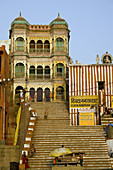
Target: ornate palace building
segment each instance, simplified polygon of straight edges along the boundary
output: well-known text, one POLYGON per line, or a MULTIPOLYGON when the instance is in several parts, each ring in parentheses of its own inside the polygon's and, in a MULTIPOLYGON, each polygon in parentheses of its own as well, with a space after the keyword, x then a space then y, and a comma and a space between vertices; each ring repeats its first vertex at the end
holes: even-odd
POLYGON ((19 90, 24 89, 28 92, 27 97, 31 100, 38 101, 38 102, 54 100, 66 100, 66 89, 68 89, 68 85, 66 85, 66 80, 68 69, 68 64, 70 60, 69 53, 69 31, 67 22, 64 19, 60 18, 60 15, 48 25, 32 25, 26 20, 22 17, 20 12, 20 16, 14 20, 11 24, 10 34, 11 42, 11 48, 10 55, 12 60, 11 65, 11 71, 12 69, 11 77, 13 80, 13 87, 14 95, 19 90))

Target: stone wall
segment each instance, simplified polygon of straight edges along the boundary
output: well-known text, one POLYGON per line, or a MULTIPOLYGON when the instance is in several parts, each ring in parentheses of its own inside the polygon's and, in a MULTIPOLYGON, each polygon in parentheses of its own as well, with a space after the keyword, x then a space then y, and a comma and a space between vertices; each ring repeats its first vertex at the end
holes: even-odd
POLYGON ((19 132, 18 136, 19 135, 17 144, 19 145, 22 150, 23 147, 25 138, 28 127, 30 116, 29 106, 25 106, 24 108, 24 102, 21 103, 22 109, 20 121, 19 132))
POLYGON ((0 170, 10 170, 10 162, 19 162, 19 146, 11 146, 1 145, 0 148, 0 170))

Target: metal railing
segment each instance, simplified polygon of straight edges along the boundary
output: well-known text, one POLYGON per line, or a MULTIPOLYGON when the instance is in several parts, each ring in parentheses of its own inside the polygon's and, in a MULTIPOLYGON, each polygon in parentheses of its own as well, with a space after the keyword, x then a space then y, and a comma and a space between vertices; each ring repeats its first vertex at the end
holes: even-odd
POLYGON ((36 49, 34 48, 30 48, 29 51, 31 53, 50 53, 50 49, 48 48, 44 48, 46 49, 40 48, 36 49))
POLYGON ((52 48, 52 52, 68 52, 68 51, 66 47, 54 47, 56 48, 52 48))
POLYGON ((29 77, 30 80, 34 80, 43 79, 51 79, 51 78, 50 74, 46 74, 42 75, 44 74, 40 74, 34 75, 35 74, 30 74, 29 77))

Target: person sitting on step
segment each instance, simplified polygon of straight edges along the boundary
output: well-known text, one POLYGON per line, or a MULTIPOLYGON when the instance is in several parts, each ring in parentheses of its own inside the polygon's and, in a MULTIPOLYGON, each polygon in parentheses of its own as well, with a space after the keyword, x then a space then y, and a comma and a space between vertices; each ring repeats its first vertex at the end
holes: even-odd
POLYGON ((47 109, 44 114, 44 119, 47 119, 48 115, 47 109))

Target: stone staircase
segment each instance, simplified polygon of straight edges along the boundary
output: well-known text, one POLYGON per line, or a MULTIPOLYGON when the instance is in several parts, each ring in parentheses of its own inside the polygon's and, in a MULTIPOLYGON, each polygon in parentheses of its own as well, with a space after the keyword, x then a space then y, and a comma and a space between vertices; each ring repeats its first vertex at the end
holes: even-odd
POLYGON ((112 166, 112 170, 113 168, 113 158, 110 158, 112 166))
POLYGON ((32 141, 33 142, 36 149, 36 152, 33 158, 29 158, 29 160, 30 170, 37 170, 41 169, 46 170, 52 170, 53 162, 54 158, 50 157, 49 158, 49 153, 53 150, 57 148, 60 148, 62 144, 63 145, 67 148, 68 148, 73 152, 83 152, 85 153, 83 159, 83 168, 84 170, 88 170, 111 169, 111 163, 108 154, 107 144, 105 142, 105 138, 103 134, 103 127, 101 126, 69 126, 70 122, 67 107, 65 103, 61 102, 57 103, 53 102, 51 103, 32 103, 31 106, 32 107, 36 110, 37 110, 38 117, 35 128, 34 135, 32 141), (49 109, 48 110, 48 118, 46 119, 42 118, 44 117, 45 108, 49 109))
POLYGON ((44 118, 44 114, 47 109, 48 115, 48 119, 51 118, 69 118, 68 109, 68 103, 63 101, 60 102, 45 102, 41 103, 43 102, 38 103, 32 102, 30 103, 31 107, 37 111, 38 118, 41 119, 39 118, 44 118))
POLYGON ((103 128, 106 129, 106 127, 107 127, 109 123, 113 124, 113 117, 112 116, 108 114, 104 114, 101 118, 101 125, 103 125, 103 128))

